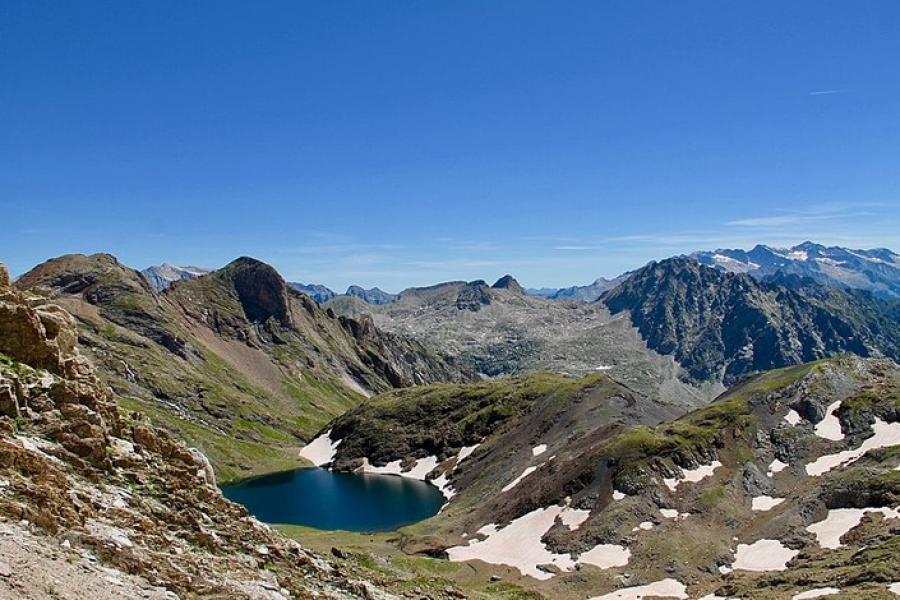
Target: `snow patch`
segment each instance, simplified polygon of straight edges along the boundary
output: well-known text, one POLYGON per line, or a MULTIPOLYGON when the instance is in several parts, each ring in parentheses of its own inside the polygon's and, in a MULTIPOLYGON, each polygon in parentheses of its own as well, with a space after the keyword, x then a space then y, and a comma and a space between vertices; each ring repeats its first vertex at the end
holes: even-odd
POLYGON ((808 600, 821 597, 834 595, 840 593, 839 589, 831 587, 826 587, 824 588, 818 588, 799 593, 792 596, 791 600, 808 600))
POLYGON ((768 511, 784 502, 786 498, 776 498, 765 495, 752 498, 752 511, 768 511))
POLYGON ((779 473, 789 466, 788 464, 783 462, 776 458, 769 464, 767 476, 771 477, 775 474, 779 473))
POLYGON ((612 496, 613 500, 618 501, 624 499, 626 496, 626 494, 617 490, 613 490, 613 492, 612 496))
POLYGON ((536 457, 544 453, 547 449, 547 445, 545 444, 540 444, 532 448, 532 454, 535 458, 536 457))
POLYGON ((633 528, 631 532, 636 532, 641 530, 646 531, 652 530, 655 526, 654 522, 648 521, 643 521, 633 528))
POLYGON ((418 460, 409 471, 402 473, 402 476, 425 481, 427 475, 436 468, 438 464, 438 460, 437 456, 431 456, 418 460))
POLYGON ((571 531, 577 530, 590 516, 590 510, 585 510, 565 508, 561 513, 560 518, 561 522, 571 531))
POLYGON ((841 400, 831 404, 827 407, 825 415, 821 421, 815 425, 815 434, 822 438, 834 441, 844 440, 844 436, 839 419, 834 415, 835 411, 841 407, 841 400))
POLYGON ((366 473, 399 475, 398 476, 425 481, 427 476, 438 465, 438 458, 435 456, 430 456, 425 458, 417 460, 409 470, 403 471, 401 465, 401 460, 399 459, 392 461, 381 467, 372 465, 365 456, 363 459, 362 471, 366 473))
POLYGON ((889 591, 896 595, 900 595, 900 582, 896 582, 889 585, 888 588, 889 591))
POLYGON ((365 473, 379 474, 402 475, 401 458, 390 462, 383 466, 377 466, 373 465, 369 462, 367 457, 363 457, 362 470, 365 473))
POLYGON ((556 554, 547 549, 540 539, 550 529, 563 509, 557 505, 534 510, 510 522, 506 527, 498 530, 494 524, 485 525, 477 532, 488 537, 482 541, 472 539, 467 546, 458 546, 447 549, 448 559, 453 562, 462 562, 470 560, 481 560, 487 563, 507 565, 517 569, 524 575, 528 575, 540 580, 550 579, 554 574, 536 568, 538 565, 551 564, 565 571, 574 569, 575 564, 569 554, 556 554))
POLYGON ((446 473, 444 473, 437 477, 431 480, 431 483, 437 487, 448 501, 454 496, 456 495, 456 492, 450 484, 449 479, 446 473))
POLYGON ((859 524, 866 513, 880 513, 887 519, 895 519, 900 518, 900 507, 893 509, 886 507, 872 508, 859 509, 849 508, 829 510, 825 519, 807 527, 806 530, 815 535, 820 546, 824 548, 835 549, 841 547, 840 538, 859 524))
POLYGON ((762 539, 750 544, 738 544, 734 562, 733 569, 759 572, 766 571, 781 571, 786 570, 788 562, 800 552, 786 547, 779 540, 762 539))
POLYGON ((502 488, 501 492, 505 492, 510 490, 526 477, 538 469, 541 465, 536 466, 529 466, 517 477, 505 486, 502 488))
POLYGON ((787 414, 784 418, 785 421, 792 426, 798 425, 802 420, 802 418, 796 410, 790 409, 787 414))
POLYGON ((316 438, 299 451, 299 456, 308 460, 318 467, 331 463, 342 440, 331 441, 331 430, 329 430, 316 438))
POLYGON ((610 545, 599 545, 585 552, 575 561, 570 554, 557 554, 551 551, 540 540, 553 527, 558 517, 564 524, 578 521, 579 526, 587 518, 582 514, 589 511, 575 510, 560 506, 551 506, 532 511, 512 521, 505 527, 498 529, 495 524, 487 524, 477 531, 487 539, 482 540, 470 539, 468 545, 451 547, 446 551, 451 562, 462 562, 470 560, 481 560, 487 563, 506 565, 517 569, 523 574, 542 580, 551 579, 555 574, 538 568, 539 565, 552 565, 563 571, 573 571, 578 564, 589 564, 603 568, 626 566, 631 553, 626 547, 610 545))
POLYGON ((588 551, 581 554, 576 562, 583 564, 588 564, 603 569, 626 566, 630 558, 631 554, 630 550, 626 547, 612 544, 600 544, 588 551))
POLYGON ((837 467, 846 465, 856 461, 871 450, 877 449, 900 444, 900 422, 894 423, 887 423, 876 417, 872 428, 874 435, 864 441, 858 448, 828 455, 822 456, 813 462, 806 465, 806 473, 811 476, 819 476, 837 467))
POLYGON ((664 478, 664 483, 670 490, 675 491, 682 481, 693 482, 698 482, 707 477, 712 475, 715 470, 723 464, 717 460, 713 460, 711 464, 707 465, 701 465, 694 469, 684 470, 681 478, 664 478))
POLYGON ((682 583, 672 578, 668 578, 645 585, 624 588, 608 593, 604 595, 591 598, 588 600, 642 600, 648 597, 674 598, 684 600, 688 598, 686 591, 686 586, 682 583))
POLYGON ((459 452, 457 456, 456 462, 456 466, 469 456, 482 444, 477 443, 471 446, 464 446, 459 452))

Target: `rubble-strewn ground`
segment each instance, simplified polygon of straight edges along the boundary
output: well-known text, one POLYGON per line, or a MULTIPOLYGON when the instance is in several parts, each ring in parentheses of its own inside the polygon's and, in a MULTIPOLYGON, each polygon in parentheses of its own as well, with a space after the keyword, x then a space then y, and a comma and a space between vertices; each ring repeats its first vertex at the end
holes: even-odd
POLYGON ((102 565, 94 555, 87 550, 75 551, 70 545, 56 544, 54 539, 33 531, 29 524, 5 521, 0 521, 0 598, 7 600, 43 600, 49 598, 65 600, 114 600, 125 598, 156 600, 171 600, 176 596, 161 587, 155 586, 142 577, 129 575, 118 569, 102 565))
POLYGON ((372 314, 378 328, 411 337, 446 354, 461 357, 481 373, 491 376, 547 371, 580 376, 603 371, 647 397, 681 407, 685 410, 703 405, 723 389, 717 384, 689 385, 681 381, 686 375, 672 358, 650 351, 626 315, 612 316, 604 304, 549 300, 528 296, 515 289, 488 288, 485 284, 456 282, 404 291, 395 302, 380 306, 364 305, 341 297, 325 305, 348 315, 372 314), (481 301, 461 304, 460 298, 474 295, 481 301))

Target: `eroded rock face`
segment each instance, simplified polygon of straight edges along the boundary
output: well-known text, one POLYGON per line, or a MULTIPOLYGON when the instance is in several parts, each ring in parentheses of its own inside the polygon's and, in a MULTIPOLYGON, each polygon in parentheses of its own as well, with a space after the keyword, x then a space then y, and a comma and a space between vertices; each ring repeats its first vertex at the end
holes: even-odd
POLYGON ((473 312, 477 312, 484 306, 491 304, 492 300, 490 293, 490 289, 486 283, 480 279, 469 283, 460 291, 457 300, 457 310, 468 310, 473 312))
POLYGON ((641 268, 614 289, 599 298, 614 314, 626 311, 649 347, 662 354, 671 355, 696 380, 720 379, 728 385, 751 373, 807 362, 848 352, 863 356, 900 356, 900 334, 890 305, 866 296, 811 284, 801 289, 760 281, 741 273, 724 273, 686 258, 673 258, 641 268))
MULTIPOLYGON (((75 322, 65 311, 41 298, 16 291, 4 283, 0 288, 0 486, 0 527, 16 523, 14 534, 31 544, 48 545, 47 557, 31 560, 29 572, 12 572, 0 580, 0 597, 45 581, 54 564, 51 559, 61 553, 72 563, 89 556, 105 565, 106 579, 137 578, 135 582, 162 597, 169 591, 184 597, 212 596, 234 598, 349 597, 358 583, 251 518, 245 509, 226 500, 216 488, 213 468, 200 450, 190 449, 134 412, 125 420, 120 416, 111 390, 101 383, 76 346, 75 322)), ((123 592, 117 587, 104 597, 116 597, 123 592)), ((50 578, 54 586, 65 586, 65 582, 50 578)), ((41 555, 32 547, 28 556, 41 555)))

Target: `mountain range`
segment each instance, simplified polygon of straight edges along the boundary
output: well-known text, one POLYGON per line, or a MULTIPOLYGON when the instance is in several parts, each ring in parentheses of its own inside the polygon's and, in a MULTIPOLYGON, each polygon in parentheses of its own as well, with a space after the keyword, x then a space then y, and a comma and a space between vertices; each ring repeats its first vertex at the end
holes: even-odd
POLYGON ((176 281, 190 279, 207 274, 212 270, 206 268, 191 266, 185 266, 183 267, 167 263, 162 264, 149 267, 141 271, 141 274, 155 291, 160 292, 176 281))
POLYGON ((466 381, 472 373, 410 339, 378 330, 370 320, 338 317, 288 285, 272 267, 250 258, 240 258, 206 275, 175 282, 157 294, 140 274, 106 254, 63 256, 44 263, 17 279, 16 288, 45 295, 75 316, 82 345, 104 379, 124 399, 124 405, 144 412, 206 451, 225 479, 298 462, 291 448, 301 444, 332 418, 371 395, 394 387, 438 381, 466 381))
MULTIPOLYGON (((846 598, 888 598, 898 582, 900 405, 900 300, 885 291, 812 274, 789 262, 770 269, 729 269, 689 255, 654 261, 611 282, 603 280, 559 298, 530 295, 511 274, 494 281, 453 281, 384 295, 377 288, 315 299, 316 288, 299 289, 262 261, 243 256, 212 272, 173 276, 162 289, 109 254, 59 256, 39 265, 12 283, 0 267, 0 593, 8 577, 4 559, 42 574, 61 550, 60 573, 101 572, 83 553, 95 554, 125 595, 164 598, 167 590, 189 597, 217 594, 224 597, 517 598, 803 598, 832 590, 846 598), (389 474, 431 481, 447 501, 435 516, 396 532, 357 534, 265 527, 217 493, 214 483, 297 468, 311 459, 334 471, 389 474), (282 532, 312 547, 302 549, 282 532)), ((838 251, 802 245, 792 260, 799 265, 838 251)), ((893 260, 889 251, 866 251, 866 264, 893 260)))
POLYGON ((649 347, 663 354, 671 355, 695 378, 702 380, 713 378, 729 383, 751 373, 809 361, 845 352, 866 356, 900 357, 900 305, 895 301, 883 301, 869 293, 824 286, 811 279, 795 279, 794 285, 782 278, 759 281, 744 273, 723 272, 687 258, 674 258, 649 265, 635 272, 619 286, 604 294, 600 300, 614 315, 626 311, 649 347))
MULTIPOLYGON (((760 244, 748 251, 737 249, 719 249, 711 251, 698 251, 686 256, 700 263, 727 272, 746 273, 762 280, 780 274, 794 275, 811 278, 823 284, 848 288, 868 290, 879 296, 895 298, 900 297, 900 255, 886 248, 865 250, 823 245, 808 241, 789 248, 776 248, 760 244)), ((610 279, 600 277, 588 285, 575 285, 563 288, 529 288, 525 290, 528 295, 550 299, 594 302, 605 292, 616 287, 630 276, 630 271, 610 279)), ((376 287, 367 289, 351 284, 343 295, 321 284, 307 284, 293 282, 289 284, 322 304, 341 296, 356 298, 368 304, 381 305, 393 302, 400 295, 385 292, 376 287)), ((181 267, 166 263, 156 266, 151 266, 141 272, 156 291, 161 291, 174 281, 188 279, 209 273, 211 269, 196 267, 181 267)))
POLYGON ((689 255, 699 262, 727 272, 747 273, 761 279, 780 273, 808 277, 826 284, 871 291, 878 296, 900 297, 900 256, 888 249, 857 250, 833 246, 828 247, 808 241, 789 248, 774 248, 759 244, 749 251, 734 249, 721 249, 713 251, 696 252, 689 255))

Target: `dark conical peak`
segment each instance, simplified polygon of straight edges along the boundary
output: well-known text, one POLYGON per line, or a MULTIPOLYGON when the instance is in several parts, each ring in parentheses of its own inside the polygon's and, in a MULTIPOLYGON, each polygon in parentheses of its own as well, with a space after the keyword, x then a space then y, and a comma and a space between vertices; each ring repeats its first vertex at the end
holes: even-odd
POLYGON ((226 271, 240 269, 267 269, 277 273, 271 265, 252 257, 242 256, 227 264, 221 271, 226 271))
POLYGON ((237 294, 246 315, 251 321, 262 322, 274 318, 284 324, 289 323, 289 305, 288 286, 282 277, 271 265, 250 257, 240 257, 214 273, 214 277, 229 281, 237 294))
POLYGON ((525 294, 525 290, 512 275, 507 274, 500 278, 493 284, 492 288, 497 289, 507 289, 517 293, 525 294))

